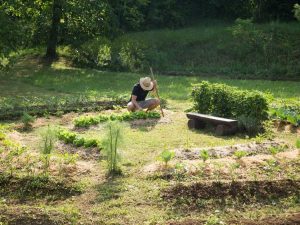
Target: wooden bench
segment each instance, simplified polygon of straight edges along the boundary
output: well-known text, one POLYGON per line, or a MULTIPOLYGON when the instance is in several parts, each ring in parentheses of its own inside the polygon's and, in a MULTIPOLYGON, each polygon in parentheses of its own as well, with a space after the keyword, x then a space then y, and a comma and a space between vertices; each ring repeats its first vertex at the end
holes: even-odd
POLYGON ((213 125, 217 127, 216 128, 215 130, 216 134, 221 136, 226 135, 231 135, 236 133, 238 129, 238 122, 237 120, 229 119, 218 117, 202 114, 196 113, 187 113, 187 117, 189 118, 188 125, 189 129, 203 129, 208 123, 213 125))

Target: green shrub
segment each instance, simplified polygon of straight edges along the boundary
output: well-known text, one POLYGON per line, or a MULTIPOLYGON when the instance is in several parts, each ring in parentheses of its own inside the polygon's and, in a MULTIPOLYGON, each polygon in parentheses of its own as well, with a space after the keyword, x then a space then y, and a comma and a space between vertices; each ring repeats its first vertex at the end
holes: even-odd
POLYGON ((210 114, 216 116, 228 118, 232 118, 237 119, 242 117, 247 118, 254 118, 257 122, 254 123, 261 125, 268 117, 267 111, 268 109, 268 105, 266 97, 261 93, 256 91, 252 91, 240 90, 234 87, 222 84, 215 84, 204 81, 194 87, 192 91, 192 96, 194 104, 194 110, 200 113, 206 114, 210 114))

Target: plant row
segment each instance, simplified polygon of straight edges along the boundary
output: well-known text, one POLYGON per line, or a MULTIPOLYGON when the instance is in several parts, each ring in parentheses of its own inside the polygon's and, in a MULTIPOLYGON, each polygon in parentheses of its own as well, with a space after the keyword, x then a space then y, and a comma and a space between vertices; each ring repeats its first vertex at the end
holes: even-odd
POLYGON ((155 111, 150 112, 138 111, 139 112, 134 112, 130 113, 128 112, 121 114, 117 114, 103 115, 103 114, 95 116, 81 116, 75 119, 74 123, 76 127, 88 127, 92 125, 96 125, 102 122, 111 121, 130 121, 140 119, 145 119, 149 118, 154 119, 160 118, 160 114, 157 112, 153 112, 155 111))
POLYGON ((118 97, 112 100, 95 101, 82 96, 72 98, 66 97, 62 98, 60 97, 46 98, 32 98, 24 99, 18 98, 10 99, 10 98, 0 101, 1 105, 0 110, 0 119, 16 119, 23 115, 25 112, 33 116, 57 115, 58 116, 71 112, 86 112, 98 110, 111 109, 116 105, 120 106, 124 105, 126 101, 118 97))
POLYGON ((286 122, 291 124, 295 126, 300 126, 300 113, 292 109, 283 107, 281 108, 277 108, 271 109, 269 112, 269 116, 270 114, 271 119, 275 119, 277 120, 286 122))
POLYGON ((98 140, 94 139, 89 139, 82 137, 79 135, 73 132, 69 131, 65 129, 60 129, 57 134, 59 140, 60 140, 67 144, 72 144, 76 146, 77 147, 91 148, 94 147, 100 147, 100 144, 98 140))

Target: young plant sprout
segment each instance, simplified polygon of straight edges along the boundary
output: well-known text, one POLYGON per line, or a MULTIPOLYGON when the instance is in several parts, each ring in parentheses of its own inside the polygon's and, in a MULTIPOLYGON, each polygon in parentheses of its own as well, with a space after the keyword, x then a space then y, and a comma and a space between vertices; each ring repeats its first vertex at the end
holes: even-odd
POLYGON ((242 159, 240 158, 244 157, 248 155, 248 153, 244 151, 236 151, 235 150, 234 155, 237 159, 242 159))
POLYGON ((164 150, 159 156, 159 159, 164 162, 166 167, 168 166, 168 162, 174 158, 175 154, 175 153, 168 150, 164 150))
POLYGON ((209 154, 207 150, 202 150, 201 152, 200 150, 200 155, 201 159, 205 162, 209 159, 209 154))
POLYGON ((22 117, 21 119, 23 124, 23 128, 24 130, 28 130, 31 129, 32 125, 32 124, 35 120, 35 117, 32 116, 25 112, 24 112, 22 117))

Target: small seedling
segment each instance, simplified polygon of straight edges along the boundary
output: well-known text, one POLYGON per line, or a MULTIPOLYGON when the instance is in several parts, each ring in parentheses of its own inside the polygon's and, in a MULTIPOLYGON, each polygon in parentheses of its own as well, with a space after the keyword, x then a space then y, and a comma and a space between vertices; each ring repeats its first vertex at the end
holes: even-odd
POLYGON ((166 167, 167 167, 169 161, 173 159, 175 155, 175 153, 168 150, 164 150, 159 156, 160 160, 164 162, 166 167))
POLYGON ((242 159, 240 158, 244 157, 248 155, 248 153, 244 151, 236 151, 235 150, 234 155, 237 159, 242 159))
POLYGON ((23 125, 24 130, 27 130, 31 129, 32 125, 32 124, 35 120, 35 117, 32 116, 25 112, 24 111, 22 118, 21 118, 23 125))
POLYGON ((202 150, 201 152, 200 150, 200 155, 201 159, 205 162, 209 159, 209 154, 207 150, 202 150))

